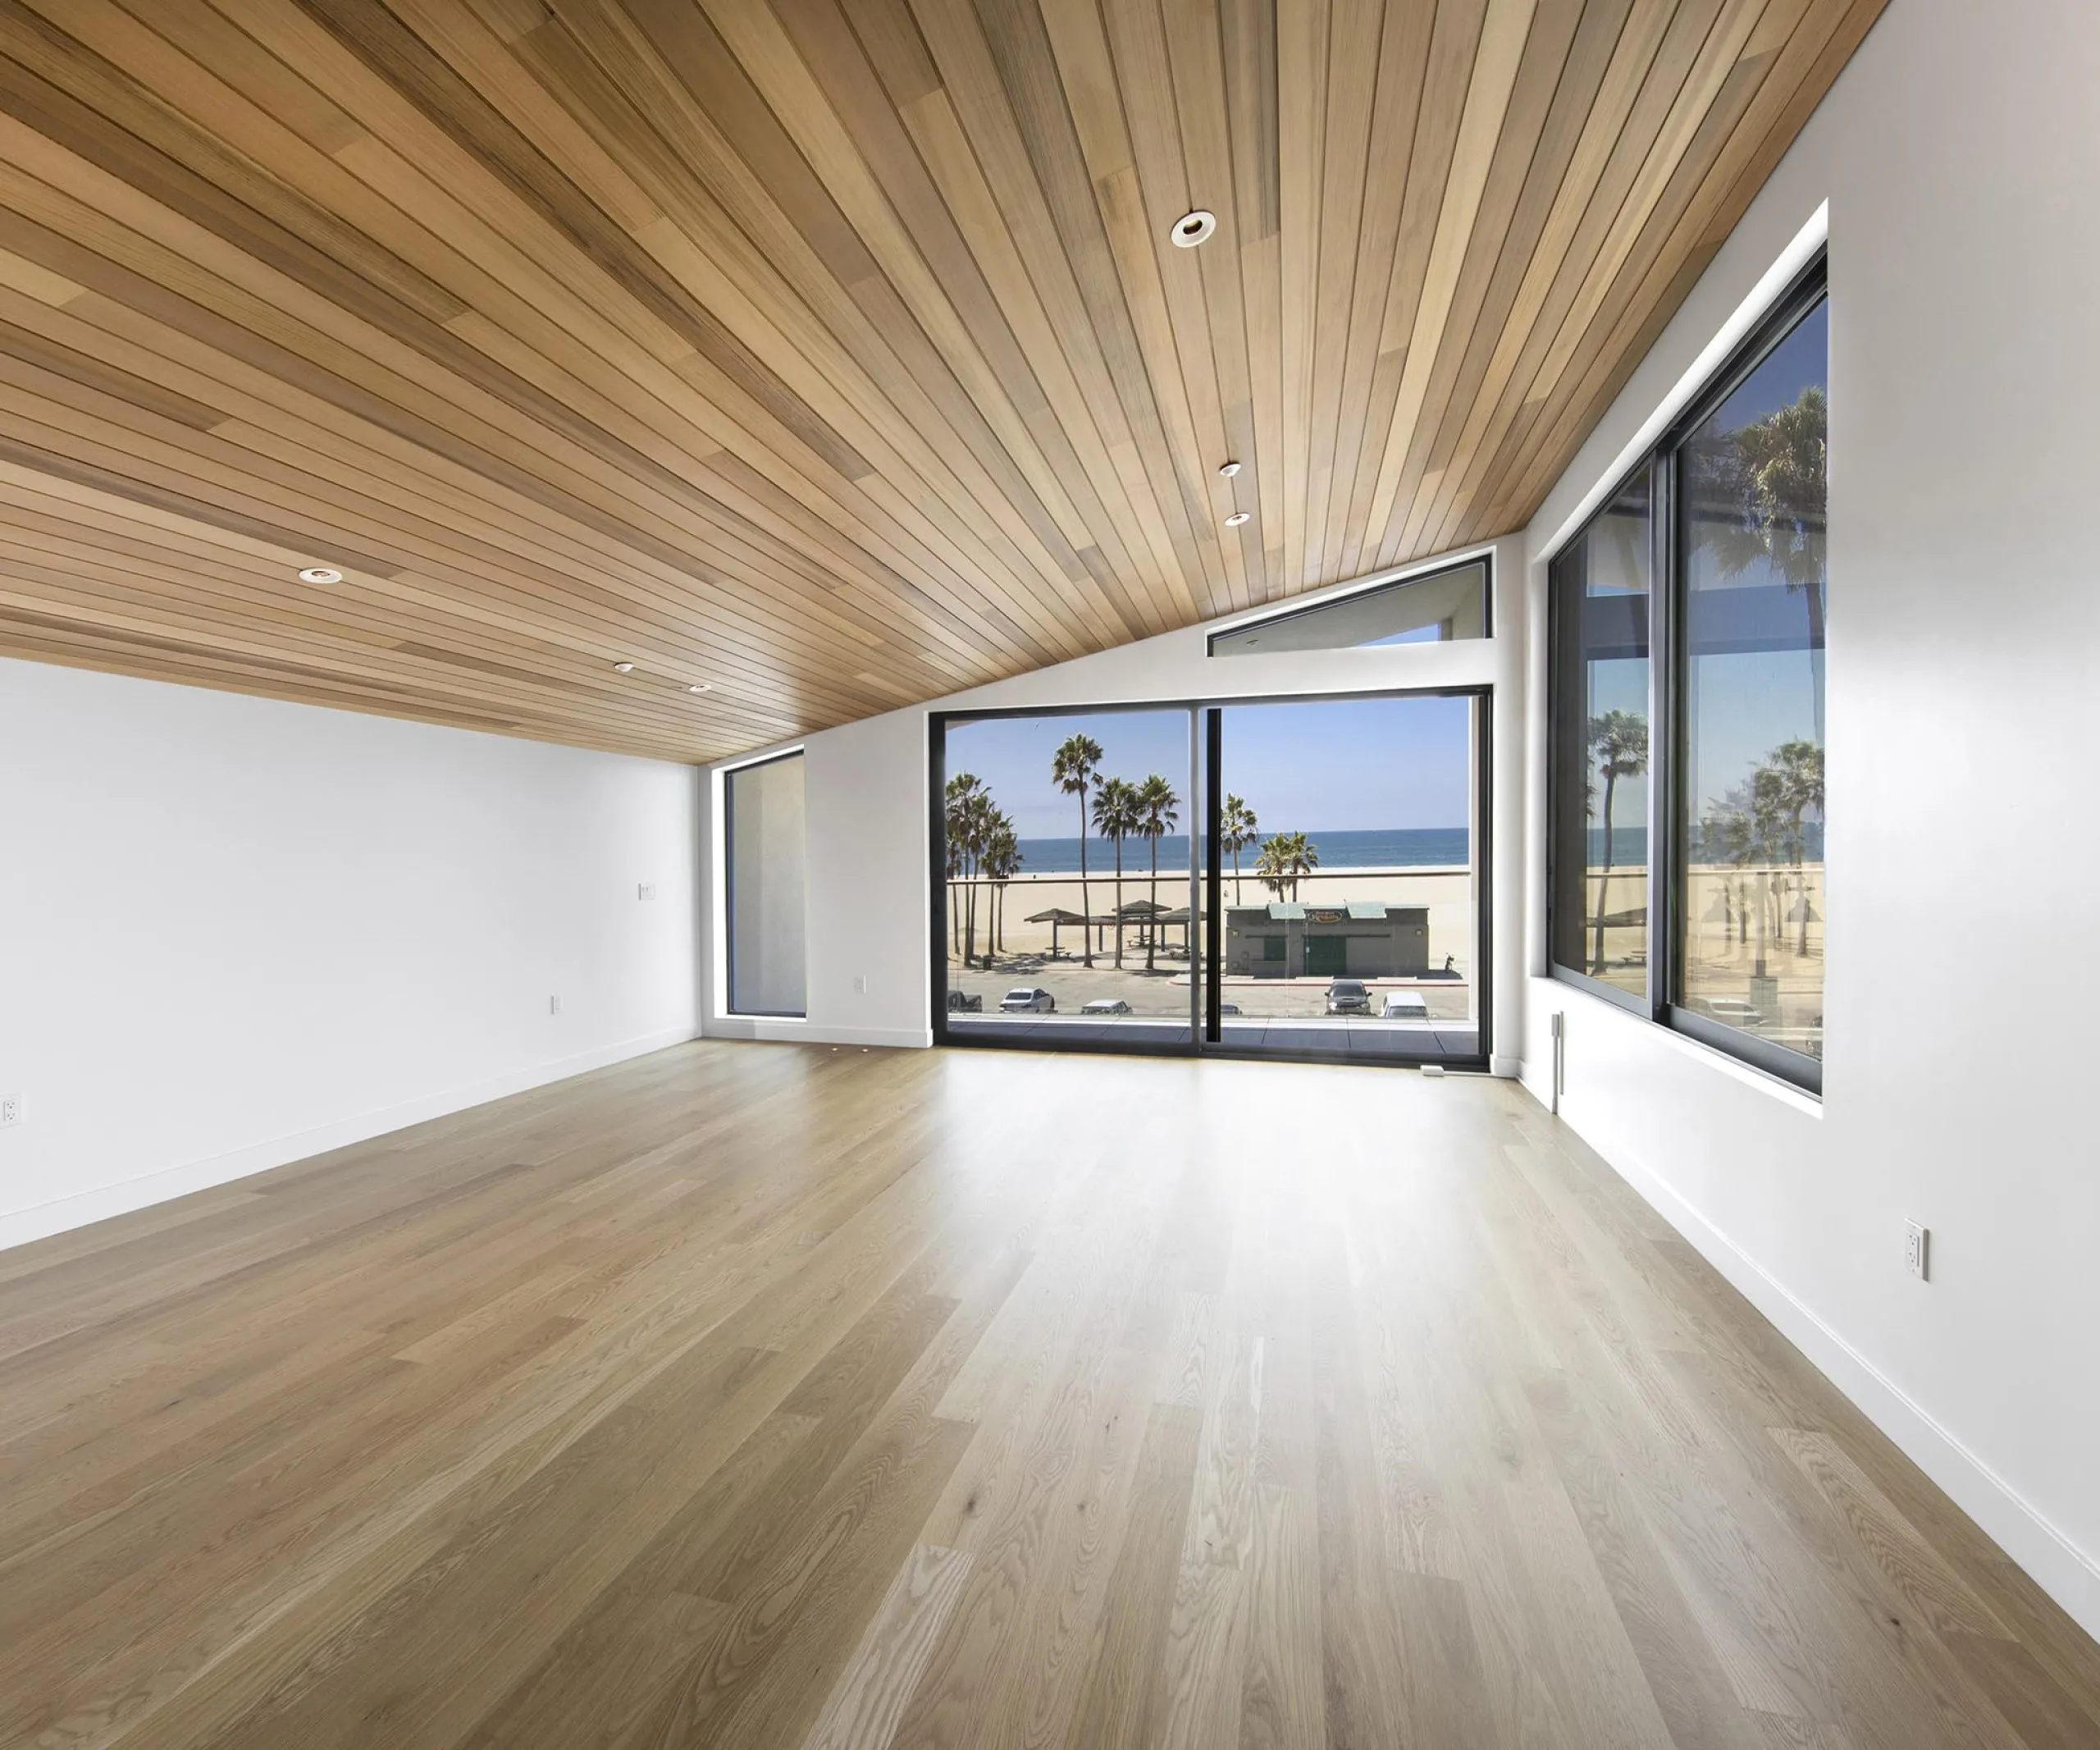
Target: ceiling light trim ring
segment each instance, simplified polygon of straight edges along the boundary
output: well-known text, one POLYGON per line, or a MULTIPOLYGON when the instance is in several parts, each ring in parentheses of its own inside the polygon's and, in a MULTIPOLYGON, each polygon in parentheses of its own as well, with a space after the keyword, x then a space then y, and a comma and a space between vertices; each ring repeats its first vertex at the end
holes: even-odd
POLYGON ((1194 209, 1175 222, 1170 231, 1170 239, 1176 246, 1185 249, 1194 249, 1208 240, 1216 231, 1218 222, 1215 214, 1206 209, 1194 209))

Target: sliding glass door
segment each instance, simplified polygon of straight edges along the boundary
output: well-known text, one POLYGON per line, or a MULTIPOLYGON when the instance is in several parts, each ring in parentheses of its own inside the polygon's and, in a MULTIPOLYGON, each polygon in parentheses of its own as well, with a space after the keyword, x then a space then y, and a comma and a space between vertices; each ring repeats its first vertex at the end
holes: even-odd
POLYGON ((1485 1059, 1486 694, 1468 691, 935 718, 933 737, 934 1033, 943 1042, 1472 1065, 1485 1059))
POLYGON ((1484 698, 1463 695, 1335 698, 1222 706, 1211 714, 1219 920, 1210 933, 1208 1041, 1237 1053, 1416 1062, 1470 1062, 1483 1054, 1481 831, 1484 774, 1484 698))
POLYGON ((939 725, 937 811, 940 1027, 956 1041, 1189 1048, 1195 1033, 1191 952, 1190 711, 1180 707, 947 719, 939 725))

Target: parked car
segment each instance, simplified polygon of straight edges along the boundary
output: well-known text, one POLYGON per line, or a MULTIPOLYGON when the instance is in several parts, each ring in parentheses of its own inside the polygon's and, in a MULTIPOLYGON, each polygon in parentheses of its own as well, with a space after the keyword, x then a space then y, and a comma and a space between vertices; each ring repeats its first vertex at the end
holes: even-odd
POLYGON ((1761 1012, 1745 999, 1725 997, 1697 998, 1691 1005, 1695 1010, 1724 1024, 1742 1028, 1753 1028, 1763 1026, 1766 1018, 1761 1012))
POLYGON ((1362 980, 1337 979, 1331 982, 1326 994, 1326 1012, 1328 1015, 1345 1014, 1371 1014, 1372 1008, 1369 992, 1362 980))
POLYGON ((1390 991, 1386 994, 1381 1012, 1381 1019, 1428 1019, 1428 1009, 1426 998, 1418 990, 1390 991))
POLYGON ((947 1007, 949 1012, 981 1012, 983 1007, 983 998, 980 994, 970 994, 952 989, 947 994, 947 1007))
POLYGON ((1029 1012, 1048 1013, 1055 1012, 1055 999, 1049 992, 1039 987, 1013 987, 1000 1002, 1001 1011, 1010 1013, 1029 1012))
POLYGON ((1118 998, 1101 998, 1089 1001, 1083 1004, 1080 1014, 1090 1016, 1116 1016, 1130 1014, 1131 1011, 1127 1001, 1118 998))
POLYGON ((1221 1017, 1239 1017, 1243 1012, 1238 1004, 1228 1002, 1221 1004, 1219 1012, 1221 1017))

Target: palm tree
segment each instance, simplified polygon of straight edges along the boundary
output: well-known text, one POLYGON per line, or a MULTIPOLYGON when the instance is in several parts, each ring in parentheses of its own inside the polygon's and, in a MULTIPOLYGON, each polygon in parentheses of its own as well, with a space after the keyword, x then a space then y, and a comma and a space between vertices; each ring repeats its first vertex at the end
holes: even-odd
MULTIPOLYGON (((1740 788, 1718 802, 1709 804, 1701 820, 1699 836, 1699 854, 1708 861, 1745 869, 1755 852, 1755 838, 1747 795, 1740 788)), ((1748 905, 1741 893, 1742 878, 1722 877, 1724 947, 1728 941, 1732 928, 1742 941, 1747 941, 1748 905), (1732 891, 1738 901, 1732 920, 1728 908, 1732 891)))
POLYGON ((978 909, 978 884, 994 825, 1005 818, 975 775, 964 772, 950 779, 945 788, 945 837, 951 851, 951 866, 957 866, 966 889, 961 908, 961 934, 963 966, 974 964, 978 909))
MULTIPOLYGON (((1759 768, 1747 783, 1732 788, 1720 802, 1710 805, 1701 823, 1701 851, 1711 861, 1730 863, 1743 872, 1741 879, 1746 888, 1751 865, 1769 866, 1774 842, 1780 836, 1785 810, 1777 774, 1768 768, 1759 768)), ((1770 919, 1769 866, 1758 867, 1756 905, 1758 937, 1752 976, 1767 978, 1770 919)), ((1737 910, 1739 935, 1746 938, 1750 900, 1746 892, 1740 895, 1737 910)))
POLYGON ((1298 898, 1299 878, 1318 866, 1320 858, 1317 847, 1303 831, 1295 831, 1288 835, 1291 898, 1294 900, 1298 898))
MULTIPOLYGON (((963 916, 964 890, 958 882, 969 872, 969 843, 971 833, 971 815, 975 799, 982 793, 982 784, 974 774, 963 771, 949 779, 944 788, 944 836, 951 901, 951 945, 965 942, 963 916)), ((965 953, 964 965, 969 965, 969 956, 965 953)))
POLYGON ((1176 825, 1179 797, 1165 778, 1153 773, 1136 789, 1136 800, 1142 817, 1139 830, 1150 843, 1150 883, 1148 893, 1153 912, 1146 931, 1147 971, 1156 971, 1156 949, 1158 934, 1157 889, 1158 845, 1160 839, 1176 825))
POLYGON ((1319 854, 1316 847, 1302 830, 1272 835, 1262 842, 1256 870, 1263 884, 1281 898, 1288 889, 1289 898, 1296 899, 1299 879, 1318 866, 1319 854))
POLYGON ((993 907, 988 944, 988 959, 1003 948, 1005 885, 1019 870, 1023 861, 1012 820, 1003 811, 995 811, 984 848, 984 872, 993 884, 993 907))
POLYGON ((1824 805, 1824 752, 1821 746, 1813 742, 1794 738, 1781 744, 1769 755, 1763 770, 1773 774, 1776 806, 1788 824, 1784 837, 1800 891, 1800 916, 1796 953, 1808 953, 1808 884, 1806 875, 1805 815, 1812 811, 1821 818, 1824 805))
POLYGON ((1124 933, 1121 915, 1122 866, 1121 845, 1124 838, 1143 830, 1143 812, 1136 788, 1119 778, 1102 779, 1096 787, 1093 799, 1093 825, 1100 835, 1113 843, 1115 855, 1115 904, 1116 931, 1113 963, 1120 971, 1123 959, 1124 933))
POLYGON ((1233 859, 1235 905, 1240 902, 1240 853, 1244 848, 1255 843, 1258 836, 1258 821, 1255 814, 1239 796, 1228 793, 1221 812, 1219 841, 1221 848, 1230 852, 1233 859))
POLYGON ((1278 834, 1262 840, 1257 860, 1257 875, 1262 885, 1279 899, 1282 898, 1290 883, 1288 844, 1287 835, 1278 834))
MULTIPOLYGON (((1733 432, 1726 446, 1696 448, 1692 492, 1696 515, 1711 526, 1710 545, 1725 576, 1736 577, 1762 560, 1782 578, 1787 591, 1805 596, 1810 651, 1822 650, 1824 638, 1827 509, 1827 395, 1820 385, 1803 387, 1795 401, 1733 432)), ((1815 704, 1816 742, 1824 740, 1823 695, 1817 688, 1815 704)))
POLYGON ((1616 784, 1621 777, 1639 776, 1648 769, 1648 738, 1646 718, 1637 713, 1615 709, 1590 718, 1586 736, 1593 767, 1605 777, 1604 816, 1604 861, 1599 884, 1592 975, 1602 978, 1605 969, 1604 940, 1607 893, 1614 865, 1614 816, 1616 784))
POLYGON ((1759 883, 1759 939, 1754 977, 1768 977, 1767 960, 1770 937, 1781 932, 1773 916, 1773 884, 1770 867, 1783 841, 1787 806, 1781 774, 1768 766, 1753 770, 1750 787, 1752 825, 1760 867, 1759 883))
POLYGON ((1087 875, 1088 792, 1104 754, 1099 743, 1087 735, 1077 733, 1066 739, 1053 753, 1052 777, 1061 790, 1077 796, 1080 817, 1080 876, 1083 917, 1082 934, 1084 964, 1092 967, 1093 940, 1087 875))

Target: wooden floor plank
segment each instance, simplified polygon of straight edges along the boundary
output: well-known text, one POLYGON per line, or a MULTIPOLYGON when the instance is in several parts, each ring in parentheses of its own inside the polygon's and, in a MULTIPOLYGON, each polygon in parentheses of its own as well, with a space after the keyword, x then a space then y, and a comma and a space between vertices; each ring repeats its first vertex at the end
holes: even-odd
POLYGON ((0 1255, 0 1745, 272 1750, 279 1746, 935 1750, 1002 1745, 1316 1750, 1370 1746, 2039 1750, 2100 1746, 2100 1650, 1586 1147, 1508 1084, 1322 1066, 1205 1064, 970 1052, 865 1053, 700 1041, 0 1255))

